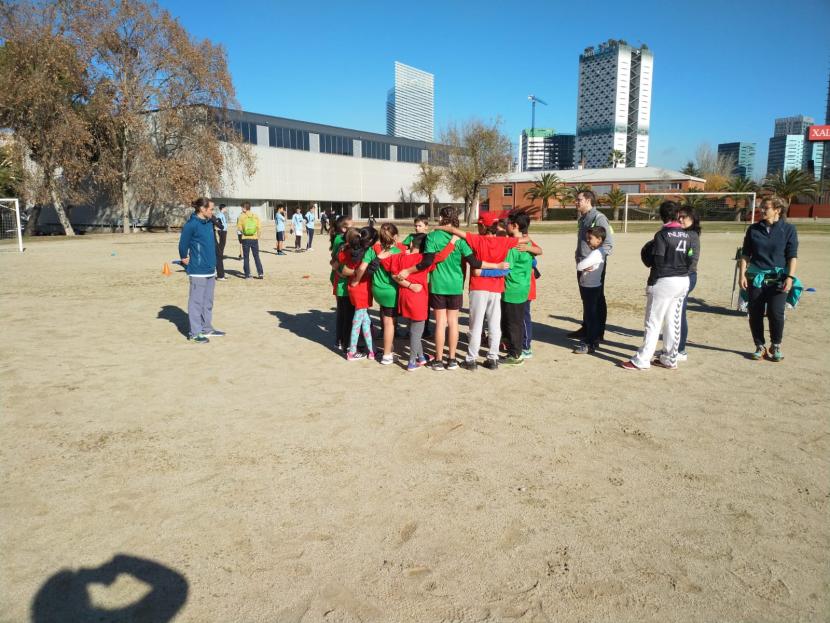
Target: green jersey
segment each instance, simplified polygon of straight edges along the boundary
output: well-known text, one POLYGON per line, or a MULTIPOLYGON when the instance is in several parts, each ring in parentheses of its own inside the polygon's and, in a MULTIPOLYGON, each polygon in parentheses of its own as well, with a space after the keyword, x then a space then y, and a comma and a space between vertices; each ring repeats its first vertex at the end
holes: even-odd
MULTIPOLYGON (((462 258, 474 253, 463 238, 456 241, 453 251, 442 262, 438 263, 429 276, 429 287, 430 293, 444 295, 458 295, 463 294, 464 276, 462 269, 462 258)), ((433 231, 428 234, 424 253, 438 253, 444 249, 451 239, 452 235, 444 231, 433 231)))
MULTIPOLYGON (((342 277, 337 277, 333 270, 330 275, 330 282, 334 285, 337 278, 335 293, 336 297, 343 297, 348 296, 348 292, 346 279, 342 277)), ((331 259, 336 259, 340 246, 344 243, 344 238, 343 234, 337 234, 333 240, 331 251, 331 259)))
MULTIPOLYGON (((394 308, 397 306, 398 287, 396 282, 392 279, 390 274, 381 266, 374 273, 372 279, 372 293, 373 297, 381 307, 394 308)), ((370 263, 377 258, 377 252, 373 246, 364 253, 363 262, 370 263)), ((398 247, 393 245, 389 250, 392 255, 402 253, 398 247)))
POLYGON ((502 296, 502 300, 508 303, 520 304, 526 302, 528 299, 531 282, 531 277, 533 256, 529 252, 523 251, 519 251, 513 247, 508 253, 506 260, 510 265, 510 272, 505 278, 505 288, 502 296))
POLYGON ((403 240, 402 244, 408 249, 415 234, 410 234, 403 240))

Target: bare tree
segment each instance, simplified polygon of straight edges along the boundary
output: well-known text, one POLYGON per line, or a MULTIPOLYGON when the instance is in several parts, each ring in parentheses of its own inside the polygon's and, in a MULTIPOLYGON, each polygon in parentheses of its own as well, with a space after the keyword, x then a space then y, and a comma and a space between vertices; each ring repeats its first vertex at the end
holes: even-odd
POLYGON ((428 163, 421 162, 419 166, 419 173, 417 178, 411 189, 413 193, 427 197, 428 201, 428 213, 431 219, 436 219, 434 198, 442 181, 443 173, 441 169, 428 163))
POLYGON ((712 191, 719 191, 726 187, 733 176, 733 171, 736 165, 735 157, 731 155, 719 154, 712 149, 707 143, 701 143, 696 150, 696 159, 697 167, 700 177, 706 178, 705 190, 712 191))
POLYGON ((450 125, 442 135, 442 143, 449 147, 449 163, 445 171, 444 184, 452 196, 464 198, 464 215, 467 226, 471 224, 473 213, 478 209, 479 193, 482 186, 497 176, 509 172, 512 158, 510 141, 500 130, 501 121, 497 120, 489 124, 476 119, 466 122, 462 126, 450 125))
POLYGON ((74 9, 67 13, 67 27, 90 60, 86 70, 93 90, 88 109, 94 114, 95 132, 100 147, 97 181, 117 200, 125 233, 137 205, 163 206, 186 203, 195 194, 205 194, 220 187, 222 172, 231 161, 241 164, 246 176, 254 172, 253 150, 242 142, 240 133, 233 129, 227 111, 237 107, 224 49, 208 41, 192 39, 176 19, 156 4, 132 0, 64 0, 74 9))

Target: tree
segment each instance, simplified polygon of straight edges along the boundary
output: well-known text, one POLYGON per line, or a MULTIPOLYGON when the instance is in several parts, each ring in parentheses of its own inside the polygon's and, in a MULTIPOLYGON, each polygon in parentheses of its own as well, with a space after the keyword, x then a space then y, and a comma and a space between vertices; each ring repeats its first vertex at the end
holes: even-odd
POLYGON ((619 207, 625 204, 626 194, 617 187, 615 185, 612 190, 603 197, 604 201, 613 209, 613 221, 619 221, 619 207))
POLYGON ((94 117, 94 132, 99 141, 97 182, 117 201, 125 234, 136 205, 162 206, 188 203, 194 195, 211 193, 220 187, 222 172, 230 162, 239 162, 245 175, 253 174, 254 167, 253 152, 233 127, 227 111, 237 107, 224 49, 206 40, 193 40, 175 18, 156 4, 132 0, 65 0, 73 9, 67 12, 64 26, 79 43, 89 61, 86 69, 92 89, 89 108, 94 117))
POLYGON ((542 220, 546 218, 550 199, 560 199, 565 192, 565 188, 560 179, 556 174, 550 173, 541 174, 540 180, 537 180, 532 187, 525 192, 525 197, 534 200, 541 200, 542 206, 542 220))
POLYGON ((21 193, 22 177, 20 162, 15 153, 11 144, 5 143, 0 146, 0 196, 5 197, 19 197, 21 193))
POLYGON ((509 138, 500 131, 501 121, 497 120, 489 124, 474 118, 460 126, 450 125, 442 136, 442 143, 448 147, 449 163, 445 170, 444 183, 451 195, 464 199, 465 222, 469 226, 478 207, 480 187, 496 177, 509 172, 512 160, 512 150, 509 138))
POLYGON ((706 198, 703 196, 695 193, 701 192, 697 189, 691 188, 686 192, 691 194, 681 194, 680 203, 683 206, 689 207, 699 211, 706 207, 706 198))
MULTIPOLYGON (((755 192, 759 189, 754 181, 738 176, 731 179, 724 189, 729 192, 742 193, 755 192)), ((748 195, 736 195, 732 197, 734 202, 735 214, 735 221, 740 223, 743 211, 747 204, 748 195)))
POLYGON ((415 182, 412 186, 411 191, 416 194, 428 197, 428 213, 433 220, 436 219, 434 199, 443 178, 443 174, 440 168, 422 161, 419 165, 419 172, 415 182))
POLYGON ((649 219, 653 218, 655 212, 664 199, 664 197, 657 195, 646 195, 641 198, 639 205, 641 208, 645 206, 649 213, 649 219))
POLYGON ((696 151, 696 165, 700 177, 707 179, 703 190, 715 192, 719 191, 726 187, 732 178, 736 163, 734 156, 730 155, 716 153, 708 144, 704 143, 699 145, 696 151))
POLYGON ((611 167, 625 166, 625 161, 626 157, 624 152, 619 150, 613 149, 609 155, 608 161, 608 165, 611 167))
POLYGON ((56 4, 38 5, 6 4, 0 16, 0 24, 5 42, 0 51, 0 126, 11 129, 15 139, 32 164, 25 173, 33 178, 26 186, 32 190, 32 195, 26 198, 37 204, 52 203, 66 235, 73 236, 74 232, 64 208, 65 202, 80 199, 82 182, 89 176, 92 139, 85 113, 85 104, 88 100, 84 61, 73 42, 53 27, 59 13, 56 4))
POLYGON ((700 171, 693 161, 690 160, 681 170, 682 173, 688 175, 696 177, 700 177, 701 173, 700 171))
POLYGON ((772 193, 786 201, 788 208, 797 197, 814 198, 818 192, 818 185, 814 178, 808 174, 798 169, 791 169, 784 173, 777 173, 767 176, 763 184, 763 189, 772 193))

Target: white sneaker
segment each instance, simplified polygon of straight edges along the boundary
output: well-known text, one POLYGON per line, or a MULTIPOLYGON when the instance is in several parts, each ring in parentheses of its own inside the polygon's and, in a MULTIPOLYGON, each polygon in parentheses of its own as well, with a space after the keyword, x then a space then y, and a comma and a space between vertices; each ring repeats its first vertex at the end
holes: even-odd
POLYGON ((392 355, 385 355, 381 358, 380 363, 383 365, 389 365, 394 363, 394 356, 392 355))
POLYGON ((688 358, 688 354, 685 352, 678 352, 676 360, 680 362, 686 362, 688 358))

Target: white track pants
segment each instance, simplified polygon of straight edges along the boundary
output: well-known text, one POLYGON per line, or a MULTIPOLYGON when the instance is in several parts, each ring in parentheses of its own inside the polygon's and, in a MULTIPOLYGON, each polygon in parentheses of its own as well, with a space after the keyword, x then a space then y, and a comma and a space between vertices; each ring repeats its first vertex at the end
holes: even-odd
POLYGON ((631 361, 639 368, 649 368, 662 330, 663 336, 664 353, 661 357, 661 363, 672 367, 676 366, 681 325, 682 303, 688 291, 689 285, 689 277, 666 277, 658 279, 654 285, 647 288, 647 304, 645 314, 644 342, 631 361))
POLYGON ((489 353, 487 358, 498 359, 499 347, 501 336, 501 293, 479 290, 469 292, 469 327, 467 361, 475 361, 479 354, 482 329, 486 315, 488 323, 489 353))

